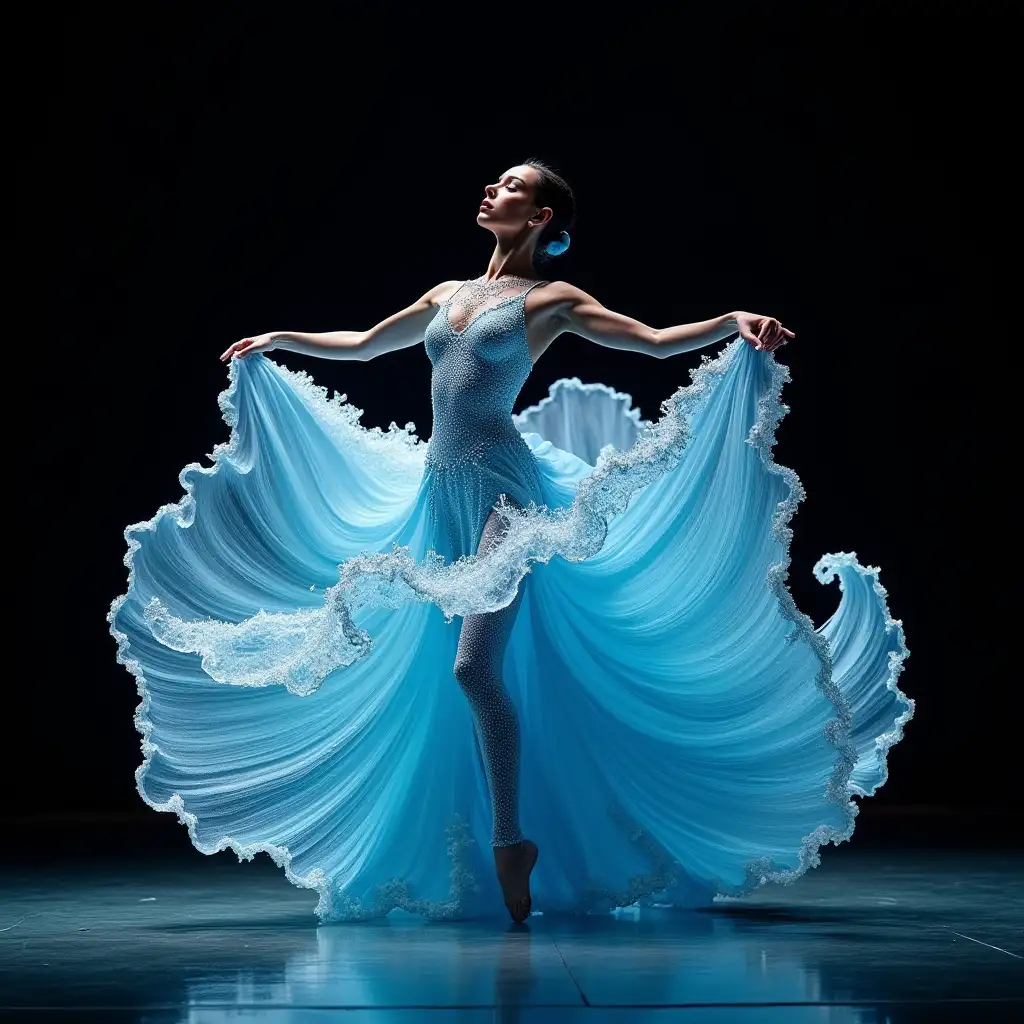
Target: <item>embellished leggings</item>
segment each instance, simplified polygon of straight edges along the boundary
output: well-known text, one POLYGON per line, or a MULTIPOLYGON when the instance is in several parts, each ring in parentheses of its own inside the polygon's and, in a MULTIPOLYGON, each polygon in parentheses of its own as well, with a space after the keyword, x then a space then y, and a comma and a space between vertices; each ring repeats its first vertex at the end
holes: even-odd
MULTIPOLYGON (((519 727, 516 711, 502 680, 502 664, 505 651, 523 595, 524 580, 520 582, 519 592, 509 605, 494 612, 467 616, 463 619, 454 667, 454 675, 470 704, 491 798, 493 827, 492 846, 508 846, 522 841, 518 813, 519 753, 519 727)), ((477 550, 481 555, 492 547, 503 537, 504 521, 493 510, 486 520, 477 550)))

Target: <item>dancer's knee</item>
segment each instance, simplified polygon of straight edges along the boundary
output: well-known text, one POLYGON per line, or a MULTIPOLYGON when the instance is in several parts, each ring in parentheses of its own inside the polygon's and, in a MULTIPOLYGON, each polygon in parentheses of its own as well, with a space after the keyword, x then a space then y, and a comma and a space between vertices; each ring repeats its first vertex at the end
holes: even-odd
POLYGON ((482 657, 476 652, 459 653, 455 660, 453 670, 455 678, 459 685, 467 695, 478 696, 497 688, 498 682, 493 673, 488 658, 482 657))

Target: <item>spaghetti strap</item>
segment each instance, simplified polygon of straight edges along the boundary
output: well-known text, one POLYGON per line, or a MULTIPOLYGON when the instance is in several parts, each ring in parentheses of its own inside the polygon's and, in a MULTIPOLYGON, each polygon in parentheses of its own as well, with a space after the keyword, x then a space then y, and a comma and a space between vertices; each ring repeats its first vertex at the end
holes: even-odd
POLYGON ((441 303, 439 308, 443 309, 449 306, 454 299, 462 290, 468 281, 462 281, 457 289, 445 300, 441 303))

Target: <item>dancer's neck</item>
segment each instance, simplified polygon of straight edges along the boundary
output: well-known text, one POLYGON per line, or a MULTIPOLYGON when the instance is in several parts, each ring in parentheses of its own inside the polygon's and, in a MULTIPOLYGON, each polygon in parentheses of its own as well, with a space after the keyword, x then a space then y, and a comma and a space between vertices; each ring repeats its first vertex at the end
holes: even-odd
POLYGON ((496 244, 483 279, 488 282, 503 277, 517 277, 535 280, 537 276, 533 263, 534 239, 528 235, 521 238, 507 240, 497 239, 496 244))

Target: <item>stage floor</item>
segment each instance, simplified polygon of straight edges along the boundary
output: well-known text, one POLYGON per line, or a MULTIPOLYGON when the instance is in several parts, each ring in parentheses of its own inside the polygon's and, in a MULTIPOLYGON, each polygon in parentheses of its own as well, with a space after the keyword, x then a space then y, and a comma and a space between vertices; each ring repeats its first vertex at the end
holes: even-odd
POLYGON ((750 898, 699 912, 624 911, 612 916, 565 919, 537 916, 520 929, 501 918, 467 923, 427 923, 400 914, 373 923, 320 926, 313 915, 316 893, 293 888, 267 857, 241 864, 229 853, 210 858, 177 848, 173 856, 94 857, 72 871, 74 848, 30 864, 7 864, 0 891, 0 1019, 166 1022, 387 1022, 524 1022, 711 1022, 717 1024, 1024 1020, 1024 855, 1016 851, 859 847, 855 843, 823 849, 823 864, 792 887, 768 887, 750 898))

